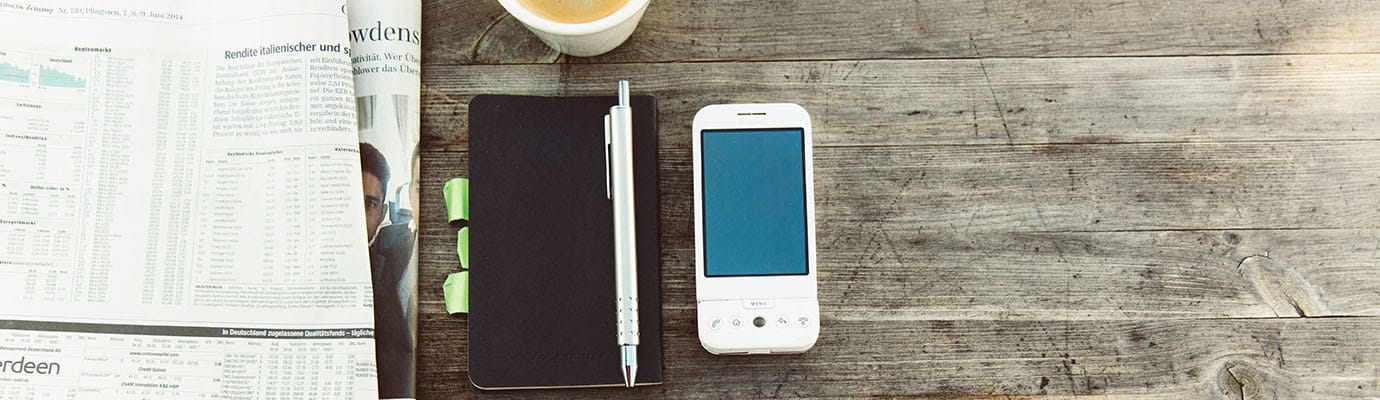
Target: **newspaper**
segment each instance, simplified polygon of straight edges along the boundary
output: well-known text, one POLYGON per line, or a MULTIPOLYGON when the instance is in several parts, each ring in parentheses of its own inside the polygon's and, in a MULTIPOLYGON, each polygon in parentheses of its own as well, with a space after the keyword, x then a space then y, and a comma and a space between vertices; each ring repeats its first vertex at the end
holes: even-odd
POLYGON ((372 284, 361 170, 347 12, 343 1, 277 1, 195 2, 119 0, 87 2, 0 0, 0 24, 6 32, 0 44, 0 399, 289 398, 378 398, 372 284))
POLYGON ((366 217, 374 295, 379 394, 383 398, 415 398, 415 359, 417 316, 417 226, 419 205, 420 153, 420 108, 421 6, 419 0, 350 0, 348 4, 350 53, 353 66, 363 180, 365 185, 366 217))

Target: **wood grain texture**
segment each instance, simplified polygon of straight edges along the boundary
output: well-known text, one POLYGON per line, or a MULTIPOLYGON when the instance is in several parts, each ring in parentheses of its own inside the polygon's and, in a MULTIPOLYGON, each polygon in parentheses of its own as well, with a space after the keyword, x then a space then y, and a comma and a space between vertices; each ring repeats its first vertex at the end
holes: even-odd
POLYGON ((592 58, 565 57, 552 52, 491 0, 424 3, 423 132, 419 380, 420 398, 605 398, 917 397, 955 399, 1182 399, 1344 399, 1380 397, 1380 130, 1380 2, 1274 1, 1204 2, 914 1, 866 0, 854 2, 654 0, 635 35, 615 52, 592 58), (468 175, 468 102, 482 93, 556 96, 607 95, 617 79, 631 79, 634 93, 658 96, 665 385, 647 388, 480 393, 467 382, 465 316, 445 316, 440 285, 455 270, 454 231, 446 225, 439 189, 446 178, 468 175), (696 337, 690 127, 694 112, 708 103, 799 102, 813 114, 822 334, 815 350, 793 356, 715 357, 702 350, 696 337))
POLYGON ((634 395, 640 398, 715 398, 905 396, 1061 396, 1110 395, 1114 398, 1178 399, 1185 398, 1363 398, 1380 395, 1380 335, 1380 322, 1376 318, 1171 320, 1165 321, 849 321, 824 318, 817 347, 802 355, 755 357, 716 357, 700 348, 695 334, 693 310, 665 310, 665 384, 636 390, 606 389, 481 393, 465 379, 463 334, 464 317, 423 316, 423 342, 447 342, 455 349, 421 355, 423 398, 462 398, 483 395, 517 398, 607 398, 634 395))
POLYGON ((617 79, 630 79, 634 92, 657 95, 663 148, 689 150, 691 121, 696 110, 708 104, 740 102, 796 102, 812 112, 816 146, 1092 143, 1380 139, 1380 116, 1372 106, 1380 103, 1380 55, 1341 55, 1337 56, 1283 56, 998 60, 951 60, 581 65, 541 66, 429 66, 423 78, 423 132, 430 148, 464 150, 468 131, 465 119, 469 99, 477 94, 574 95, 607 94, 617 79))
MULTIPOLYGON (((1126 161, 1106 148, 1152 148, 1135 152, 1136 170, 1189 164, 1174 156, 1200 144, 1105 144, 1073 146, 1087 151, 1045 153, 1024 145, 817 148, 820 204, 820 270, 822 317, 837 348, 812 364, 830 374, 804 373, 796 363, 757 363, 708 357, 695 341, 689 171, 684 161, 662 155, 663 316, 666 320, 667 361, 667 385, 646 392, 669 398, 874 395, 1043 394, 1114 394, 1131 398, 1173 398, 1256 390, 1302 398, 1344 397, 1365 394, 1377 366, 1351 371, 1343 380, 1360 382, 1357 391, 1298 392, 1298 385, 1337 387, 1335 382, 1304 382, 1302 376, 1338 378, 1315 370, 1353 364, 1339 358, 1304 363, 1314 374, 1264 368, 1261 361, 1227 363, 1223 358, 1246 350, 1233 347, 1174 351, 1144 362, 1172 370, 1157 370, 1128 360, 1143 358, 1097 347, 1102 340, 1126 341, 1147 329, 1183 341, 1170 347, 1221 345, 1220 339, 1197 330, 1257 337, 1260 332, 1234 323, 1265 323, 1277 317, 1374 316, 1380 313, 1380 276, 1374 273, 1380 254, 1380 229, 1372 225, 1356 228, 1203 230, 1114 228, 1053 211, 1039 223, 1048 206, 1064 210, 1136 208, 1136 195, 1112 195, 1126 183, 1081 185, 1067 198, 1065 176, 1045 173, 1042 163, 1061 168, 1059 159, 1028 160, 1055 154, 1100 167, 1093 180, 1149 182, 1141 191, 1151 198, 1202 198, 1174 193, 1176 185, 1156 185, 1163 177, 1117 177, 1126 161), (994 347, 1030 342, 1029 330, 1072 327, 1063 344, 1120 369, 1098 365, 1094 377, 1025 376, 1029 370, 1072 368, 1070 361, 1012 359, 994 347), (877 166, 907 166, 890 156, 934 153, 918 166, 932 186, 916 185, 901 191, 877 189, 873 184, 912 174, 896 168, 874 172, 877 166), (937 362, 926 357, 956 357, 961 347, 934 347, 937 340, 983 341, 990 355, 937 362), (848 351, 889 354, 863 367, 850 358, 830 359, 848 351), (956 333, 916 333, 912 327, 932 324, 967 327, 956 333), (985 204, 1004 204, 1008 213, 971 213, 967 208, 985 204), (992 188, 982 182, 961 184, 984 174, 994 181, 1029 183, 992 188), (1043 378, 1063 383, 1061 390, 1032 384, 1043 378), (857 150, 884 152, 884 160, 857 156, 857 150), (997 337, 979 337, 996 325, 1006 327, 997 337), (934 201, 935 192, 944 194, 966 201, 934 201), (1153 326, 1107 331, 1126 323, 1153 326), (1036 193, 1003 201, 1002 193, 1036 193), (866 346, 881 346, 901 353, 879 352, 866 346), (828 186, 834 179, 853 184, 828 186)), ((422 268, 423 342, 446 344, 423 356, 424 386, 449 394, 476 393, 465 383, 463 317, 444 317, 439 289, 445 273, 454 270, 453 233, 442 221, 424 221, 422 268)), ((429 151, 424 153, 423 216, 444 216, 437 190, 444 177, 467 175, 465 152, 429 151)), ((1291 162, 1333 166, 1325 170, 1302 170, 1305 175, 1328 177, 1338 166, 1355 165, 1358 175, 1380 180, 1377 163, 1267 159, 1243 157, 1226 161, 1284 170, 1300 169, 1291 162)), ((1376 154, 1380 143, 1307 143, 1321 149, 1294 150, 1317 155, 1353 152, 1360 157, 1376 154)), ((1230 206, 1229 198, 1164 206, 1181 212, 1230 206)), ((1277 173, 1249 173, 1212 181, 1217 189, 1235 182, 1269 181, 1277 173)), ((1287 196, 1260 196, 1284 207, 1321 191, 1300 189, 1287 196)), ((618 391, 512 393, 517 396, 607 396, 618 391)), ((1257 210, 1242 226, 1268 225, 1272 210, 1257 210)), ((1152 223, 1156 218, 1122 210, 1123 217, 1152 223)), ((1365 210, 1376 211, 1375 200, 1357 199, 1365 210)), ((1266 148, 1280 144, 1238 143, 1230 146, 1266 148)), ((1325 319, 1342 325, 1373 318, 1325 319)), ((1376 218, 1351 216, 1372 223, 1376 218)))
MULTIPOLYGON (((1206 192, 1185 194, 1178 184, 1154 184, 1168 179, 1149 176, 1124 176, 1111 152, 1076 153, 1082 162, 1103 164, 1101 171, 1081 174, 1110 183, 1068 186, 1062 167, 1059 160, 1004 162, 1001 158, 1043 157, 1022 147, 992 146, 990 161, 969 163, 971 146, 943 146, 921 149, 878 148, 869 150, 938 151, 917 166, 929 172, 873 171, 876 166, 908 164, 853 155, 836 157, 825 153, 859 150, 855 148, 816 149, 817 209, 820 274, 822 304, 850 319, 1079 319, 1246 318, 1315 316, 1380 315, 1380 226, 1375 225, 1380 164, 1356 161, 1367 190, 1333 192, 1329 186, 1274 191, 1257 201, 1236 202, 1236 196, 1217 197, 1206 192), (1289 226, 1267 229, 1281 214, 1298 215, 1312 223, 1331 220, 1338 224, 1301 229, 1289 226), (1327 205, 1354 201, 1361 215, 1327 205), (887 182, 911 175, 925 177, 909 185, 887 182), (1150 182, 1124 194, 1120 182, 1150 182), (1156 225, 1184 214, 1183 225, 1156 225), (1319 207, 1303 213, 1296 207, 1316 203, 1319 207), (1341 200, 1336 193, 1354 193, 1359 197, 1341 200), (1143 205, 1144 199, 1159 199, 1160 205, 1143 205), (1213 221, 1215 212, 1231 218, 1213 221), (1337 228, 1356 222, 1365 226, 1337 228)), ((663 157, 660 210, 663 280, 667 308, 693 308, 693 228, 689 169, 663 157)), ((426 152, 423 158, 427 177, 423 188, 441 186, 432 176, 464 176, 464 152, 426 152)), ((1143 152, 1136 170, 1189 163, 1171 156, 1182 152, 1161 149, 1143 152)), ((453 241, 454 231, 439 222, 423 224, 424 243, 453 241)), ((1380 142, 1369 148, 1340 144, 1309 152, 1321 155, 1354 150, 1365 159, 1380 152, 1380 142)), ((438 191, 423 191, 424 215, 444 216, 438 191)), ((437 268, 444 272, 454 257, 450 247, 436 246, 437 268)), ((1237 182, 1269 181, 1279 174, 1237 175, 1237 182)), ((1080 145, 1084 147, 1186 147, 1191 145, 1080 145)), ((444 275, 424 264, 423 278, 444 281, 444 275)), ((1234 192, 1231 181, 1208 184, 1212 191, 1234 192)), ((1266 166, 1281 163, 1247 156, 1239 160, 1266 166)), ((1328 160, 1317 163, 1338 169, 1346 164, 1328 160)))
MULTIPOLYGON (((1380 141, 1351 142, 1288 142, 1129 144, 851 147, 825 147, 815 149, 816 201, 822 243, 830 243, 828 232, 882 226, 897 229, 952 232, 1097 232, 1223 229, 1380 229, 1380 161, 1380 141)), ((660 179, 663 239, 673 239, 664 248, 689 248, 692 188, 689 150, 662 149, 660 179)), ((463 162, 464 152, 431 152, 441 158, 423 164, 446 176, 464 176, 446 163, 463 162)))
POLYGON ((425 1, 423 14, 424 62, 430 66, 442 64, 584 62, 594 63, 805 60, 1006 57, 1091 57, 1138 55, 1307 54, 1375 52, 1380 49, 1380 3, 1365 1, 1202 1, 1180 0, 1149 2, 1062 1, 874 0, 851 1, 653 0, 634 34, 623 46, 605 55, 589 58, 563 57, 546 47, 493 0, 425 1))

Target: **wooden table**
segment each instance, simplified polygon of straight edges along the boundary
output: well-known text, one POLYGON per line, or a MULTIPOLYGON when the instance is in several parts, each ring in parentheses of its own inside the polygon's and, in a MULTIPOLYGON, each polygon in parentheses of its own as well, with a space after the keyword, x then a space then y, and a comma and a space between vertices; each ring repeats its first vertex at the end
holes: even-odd
POLYGON ((419 388, 421 398, 502 397, 653 397, 680 398, 930 396, 950 398, 1099 396, 1105 398, 1372 398, 1380 394, 1380 3, 1369 1, 966 1, 654 0, 634 36, 613 53, 591 58, 562 57, 545 47, 492 0, 428 1, 424 3, 422 304, 419 388), (467 104, 475 94, 608 95, 616 79, 630 79, 635 93, 657 95, 659 107, 665 385, 647 388, 483 393, 466 380, 466 317, 445 315, 440 288, 445 274, 458 268, 439 193, 444 179, 467 175, 467 104), (822 336, 813 351, 795 356, 715 357, 701 349, 695 334, 690 123, 696 109, 717 102, 784 102, 802 103, 814 116, 822 336))

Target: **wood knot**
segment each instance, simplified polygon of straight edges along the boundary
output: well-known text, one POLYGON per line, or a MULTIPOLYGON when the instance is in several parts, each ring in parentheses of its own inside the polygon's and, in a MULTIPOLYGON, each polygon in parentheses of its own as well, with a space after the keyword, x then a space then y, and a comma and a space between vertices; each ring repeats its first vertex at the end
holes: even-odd
POLYGON ((1237 267, 1238 271, 1246 281, 1250 283, 1264 303, 1269 306, 1276 317, 1307 317, 1324 315, 1328 312, 1319 292, 1292 266, 1266 256, 1254 255, 1243 258, 1237 267))
POLYGON ((1278 387, 1282 382, 1277 381, 1277 377, 1248 363, 1233 361, 1227 361, 1219 371, 1217 381, 1218 391, 1224 398, 1236 400, 1257 399, 1270 399, 1279 398, 1278 387))
POLYGON ((1236 247, 1240 243, 1241 239, 1239 235, 1233 232, 1226 231, 1222 233, 1222 239, 1225 244, 1232 247, 1236 247))

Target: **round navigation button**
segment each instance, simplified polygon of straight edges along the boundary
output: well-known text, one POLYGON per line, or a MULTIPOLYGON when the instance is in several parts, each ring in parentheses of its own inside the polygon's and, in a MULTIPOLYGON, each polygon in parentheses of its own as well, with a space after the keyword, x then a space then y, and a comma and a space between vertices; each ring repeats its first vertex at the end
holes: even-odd
POLYGON ((765 318, 758 316, 753 319, 753 325, 760 328, 765 326, 766 322, 765 318))

